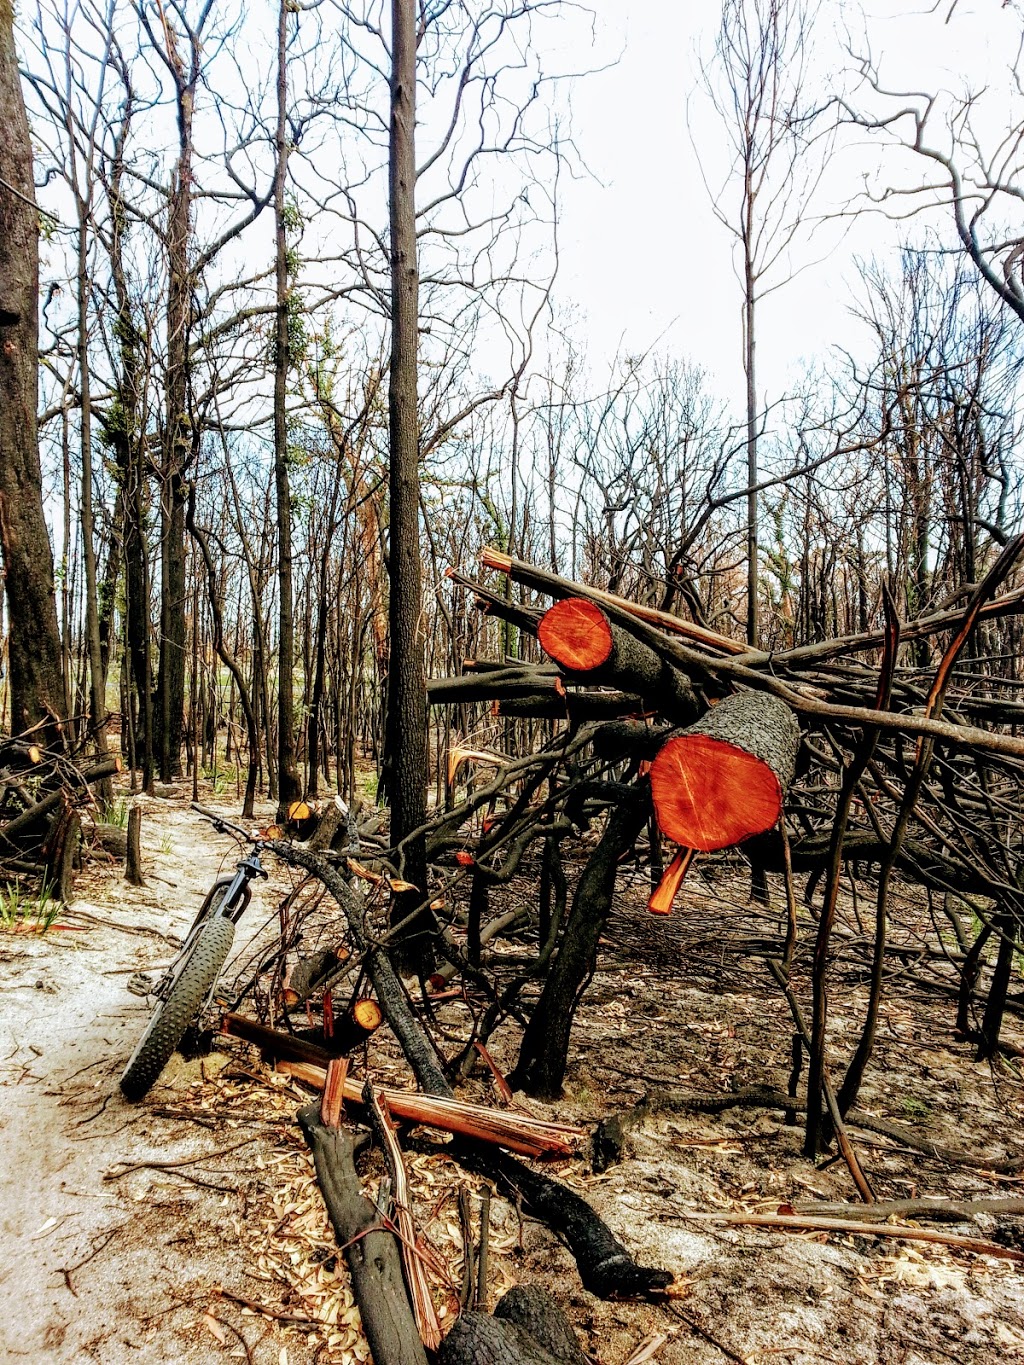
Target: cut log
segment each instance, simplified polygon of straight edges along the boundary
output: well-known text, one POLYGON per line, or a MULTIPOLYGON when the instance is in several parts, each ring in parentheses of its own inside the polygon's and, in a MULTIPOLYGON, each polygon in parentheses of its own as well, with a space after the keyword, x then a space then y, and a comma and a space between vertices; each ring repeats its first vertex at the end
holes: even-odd
MULTIPOLYGON (((585 593, 590 599, 624 610, 639 619, 724 654, 743 654, 746 646, 707 628, 674 616, 669 613, 634 602, 605 591, 580 585, 491 547, 486 547, 480 554, 480 565, 506 574, 514 581, 550 596, 561 598, 585 593)), ((473 581, 453 574, 454 579, 477 591, 479 587, 473 581)))
POLYGON ((710 851, 732 846, 774 827, 780 817, 784 796, 793 777, 801 734, 794 714, 783 702, 769 694, 749 692, 725 698, 685 732, 665 741, 651 768, 651 788, 658 824, 666 836, 686 848, 710 851))
POLYGON ((366 1042, 382 1023, 383 1015, 378 1002, 368 997, 363 997, 355 1001, 344 1014, 334 1017, 333 1032, 328 1045, 328 1050, 339 1055, 347 1053, 366 1042))
POLYGON ((297 962, 289 972, 284 988, 285 1003, 288 1008, 304 1003, 317 989, 326 984, 350 956, 349 950, 342 944, 332 949, 315 952, 297 962))
POLYGON ((335 847, 339 841, 347 842, 350 812, 348 806, 340 796, 336 796, 326 807, 308 840, 308 846, 311 850, 319 851, 335 847))
POLYGON ((678 723, 691 724, 703 710, 688 679, 622 628, 613 624, 599 604, 585 598, 569 597, 557 603, 545 613, 538 628, 538 639, 547 654, 573 678, 604 684, 640 694, 651 706, 678 723))
POLYGON ((379 1226, 378 1209, 363 1195, 354 1167, 352 1138, 342 1130, 323 1125, 317 1104, 299 1110, 298 1121, 314 1157, 317 1178, 338 1245, 343 1248, 363 1326, 374 1360, 394 1365, 426 1365, 427 1358, 415 1324, 404 1284, 396 1240, 392 1234, 379 1226))

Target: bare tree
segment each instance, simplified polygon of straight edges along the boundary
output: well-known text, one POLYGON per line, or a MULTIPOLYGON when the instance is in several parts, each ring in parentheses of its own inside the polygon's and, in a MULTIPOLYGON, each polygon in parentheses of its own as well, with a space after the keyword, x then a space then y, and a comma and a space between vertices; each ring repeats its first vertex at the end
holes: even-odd
MULTIPOLYGON (((922 168, 922 179, 891 183, 888 161, 883 162, 867 190, 868 200, 896 218, 941 214, 951 220, 960 247, 989 287, 1018 318, 1024 321, 1024 231, 1021 227, 1021 202, 1024 191, 1021 154, 1024 149, 1024 32, 1018 7, 1003 4, 1001 13, 993 6, 989 43, 1008 42, 1012 55, 1006 65, 1004 81, 976 91, 965 84, 959 91, 891 89, 882 77, 879 65, 870 51, 857 57, 858 95, 839 99, 843 117, 857 128, 869 130, 892 147, 913 153, 922 168)), ((958 11, 954 3, 941 23, 941 40, 954 52, 958 34, 969 25, 973 41, 976 19, 958 11)), ((939 25, 942 17, 933 11, 920 15, 922 25, 939 25)))
POLYGON ((755 646, 758 634, 758 493, 761 408, 756 379, 756 316, 758 303, 793 276, 788 254, 801 228, 803 213, 820 176, 821 158, 807 156, 812 112, 807 103, 805 68, 811 33, 810 9, 804 0, 724 0, 712 61, 704 67, 705 89, 727 133, 731 161, 725 178, 712 177, 707 170, 708 154, 697 154, 715 215, 735 239, 742 296, 743 371, 745 379, 747 475, 747 641, 755 646))

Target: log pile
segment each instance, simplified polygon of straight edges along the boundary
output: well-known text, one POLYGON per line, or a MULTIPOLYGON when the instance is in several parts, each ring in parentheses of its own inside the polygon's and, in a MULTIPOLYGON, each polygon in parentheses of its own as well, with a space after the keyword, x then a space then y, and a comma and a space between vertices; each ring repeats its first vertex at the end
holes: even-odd
POLYGON ((15 880, 29 879, 31 884, 45 888, 51 898, 64 903, 71 899, 82 836, 82 814, 99 809, 95 787, 120 772, 120 758, 113 754, 76 763, 63 754, 45 750, 27 740, 16 738, 0 741, 0 874, 15 880))
MULTIPOLYGON (((634 798, 650 801, 651 911, 666 914, 693 859, 737 846, 753 866, 753 888, 767 895, 766 873, 808 872, 808 895, 821 897, 808 1042, 812 1055, 812 1112, 823 1102, 828 948, 840 882, 851 862, 873 873, 877 886, 869 1016, 861 1046, 835 1098, 839 1112, 852 1106, 871 1048, 884 960, 890 877, 897 875, 941 896, 958 940, 962 969, 956 1027, 989 1057, 997 1051, 1014 953, 1024 939, 1024 740, 1016 668, 1024 588, 1014 583, 1024 539, 1018 536, 997 556, 981 583, 965 587, 958 604, 903 623, 888 603, 885 627, 769 653, 753 649, 702 625, 570 580, 496 550, 485 550, 480 563, 498 582, 450 574, 486 614, 518 627, 522 659, 470 660, 461 676, 430 681, 427 700, 438 706, 468 703, 468 723, 481 730, 471 704, 485 701, 497 718, 529 717, 533 751, 509 757, 494 777, 468 769, 467 798, 428 825, 428 848, 439 865, 454 853, 482 888, 513 876, 525 850, 537 841, 556 863, 561 841, 634 798), (998 943, 997 966, 982 979, 982 956, 998 943)), ((527 1030, 534 1056, 521 1059, 514 1076, 531 1094, 558 1094, 559 1069, 544 1040, 564 1036, 565 1015, 589 974, 604 920, 607 887, 594 866, 590 892, 550 938, 543 1007, 560 957, 575 950, 578 964, 563 977, 559 1018, 535 1012, 527 1030)), ((516 998, 515 987, 483 1019, 483 1036, 516 998)), ((784 950, 784 978, 795 943, 784 950)))

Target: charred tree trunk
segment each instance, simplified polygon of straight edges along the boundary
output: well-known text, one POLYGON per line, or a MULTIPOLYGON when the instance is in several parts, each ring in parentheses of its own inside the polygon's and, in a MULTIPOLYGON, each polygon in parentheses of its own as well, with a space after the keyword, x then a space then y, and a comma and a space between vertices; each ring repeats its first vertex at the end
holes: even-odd
POLYGON ((274 192, 276 260, 275 264, 276 298, 274 363, 274 457, 278 544, 279 634, 279 682, 277 738, 278 756, 278 820, 283 819, 289 806, 301 798, 301 786, 296 766, 294 712, 294 636, 291 505, 287 442, 286 383, 289 364, 289 288, 285 218, 285 194, 288 150, 287 121, 287 0, 281 0, 278 17, 276 162, 274 192))
POLYGON ((492 1316, 477 1312, 463 1314, 445 1339, 438 1357, 439 1365, 586 1365, 587 1358, 581 1350, 569 1322, 552 1297, 537 1285, 514 1287, 500 1300, 492 1316))
POLYGON ((364 1196, 354 1166, 353 1139, 341 1129, 323 1124, 316 1103, 299 1111, 298 1120, 313 1155, 318 1179, 337 1242, 343 1248, 364 1328, 374 1360, 393 1365, 426 1365, 426 1354, 419 1338, 404 1282, 397 1243, 393 1234, 381 1228, 378 1209, 364 1196))
MULTIPOLYGON (((392 0, 392 55, 389 174, 391 241, 391 359, 389 375, 390 464, 389 605, 390 646, 387 691, 386 792, 391 808, 391 840, 397 845, 424 823, 426 814, 427 758, 427 723, 424 672, 419 512, 420 494, 418 432, 418 274, 415 205, 416 0, 392 0)), ((433 969, 436 920, 427 909, 394 942, 391 955, 401 971, 425 974, 433 969)), ((427 872, 424 839, 418 838, 404 846, 401 875, 418 889, 394 897, 392 923, 405 919, 427 896, 427 872)))
POLYGON ((647 789, 639 789, 613 809, 604 832, 580 876, 561 947, 549 973, 539 1001, 524 1035, 516 1068, 509 1077, 509 1084, 539 1098, 551 1099, 560 1096, 566 1067, 571 1029, 583 986, 594 967, 598 941, 611 907, 619 858, 631 848, 650 816, 647 789))
POLYGON ((0 0, 0 231, 0 530, 9 620, 8 641, 12 734, 42 723, 41 737, 50 745, 61 744, 60 722, 67 713, 54 588, 53 559, 43 508, 37 431, 38 343, 38 248, 39 214, 35 201, 31 142, 18 71, 11 0, 0 0))
POLYGON ((193 180, 193 120, 195 96, 200 74, 201 48, 199 34, 189 31, 189 59, 182 58, 173 26, 165 23, 162 29, 167 51, 161 53, 175 81, 178 130, 178 155, 168 198, 168 213, 165 244, 168 278, 167 292, 165 405, 161 457, 161 568, 160 647, 157 686, 156 722, 160 776, 165 783, 180 775, 185 695, 186 631, 186 557, 185 548, 187 485, 186 473, 193 444, 189 350, 193 275, 189 258, 193 180))

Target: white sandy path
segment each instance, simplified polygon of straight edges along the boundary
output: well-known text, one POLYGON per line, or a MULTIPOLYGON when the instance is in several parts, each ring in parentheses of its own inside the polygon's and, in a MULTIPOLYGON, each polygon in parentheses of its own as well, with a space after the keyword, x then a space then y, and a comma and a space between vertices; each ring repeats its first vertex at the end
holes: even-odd
MULTIPOLYGON (((118 870, 87 872, 80 881, 83 897, 57 921, 81 926, 75 931, 0 936, 0 1299, 0 1359, 69 1365, 93 1359, 107 1365, 213 1361, 241 1348, 228 1330, 225 1348, 201 1320, 208 1306, 243 1328, 255 1362, 280 1360, 281 1345, 263 1323, 221 1305, 214 1292, 219 1284, 253 1299, 259 1290, 242 1272, 242 1258, 225 1226, 244 1196, 203 1189, 166 1171, 141 1170, 118 1180, 105 1179, 119 1164, 213 1154, 252 1138, 238 1151, 186 1169, 212 1184, 241 1187, 254 1170, 255 1155, 271 1148, 271 1134, 255 1127, 210 1131, 125 1104, 116 1082, 148 1015, 147 1004, 124 989, 131 972, 165 963, 171 950, 162 935, 185 931, 212 877, 232 865, 236 848, 185 807, 144 798, 143 845, 149 884, 139 891, 124 884, 118 870)), ((199 1062, 186 1066, 176 1057, 165 1074, 164 1099, 198 1075, 199 1062)), ((307 1354, 291 1338, 289 1365, 301 1365, 307 1354)), ((262 905, 270 910, 274 893, 262 894, 262 905)))

